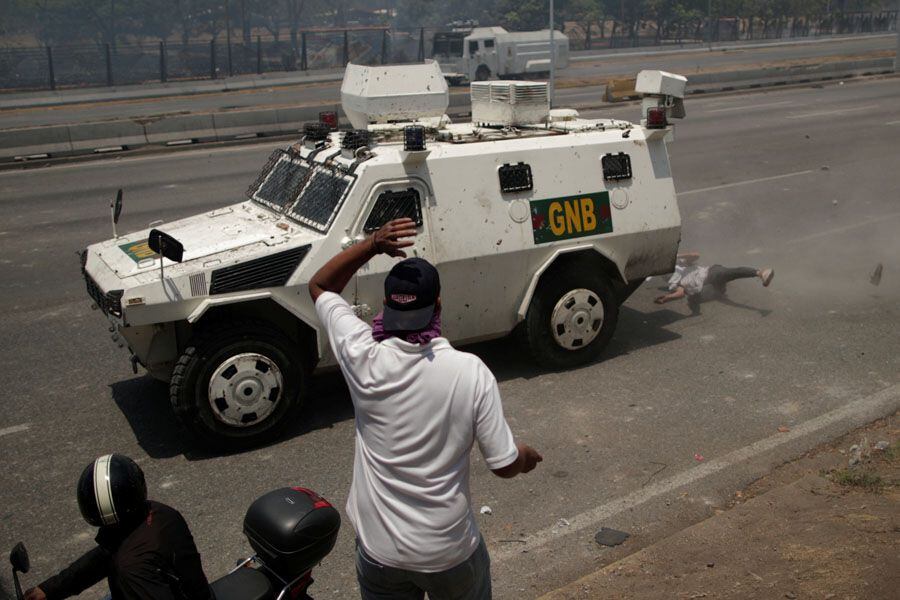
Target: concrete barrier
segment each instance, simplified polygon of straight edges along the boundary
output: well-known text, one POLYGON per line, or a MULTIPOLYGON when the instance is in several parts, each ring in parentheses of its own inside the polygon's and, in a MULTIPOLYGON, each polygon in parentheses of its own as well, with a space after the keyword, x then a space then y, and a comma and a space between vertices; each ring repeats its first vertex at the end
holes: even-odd
POLYGON ((141 121, 145 130, 148 144, 164 144, 169 142, 185 140, 206 141, 213 141, 217 140, 215 125, 212 113, 200 114, 181 115, 141 121))
MULTIPOLYGON (((304 123, 317 120, 319 111, 338 109, 333 102, 321 106, 287 107, 256 110, 165 116, 142 119, 127 119, 103 122, 0 130, 0 162, 12 162, 14 157, 42 154, 52 155, 93 152, 96 148, 123 146, 131 148, 149 144, 162 144, 182 140, 205 141, 228 141, 242 135, 288 135, 300 132, 304 123)), ((702 73, 688 76, 688 92, 697 93, 840 78, 891 71, 893 58, 883 58, 799 66, 712 73, 702 73)), ((617 79, 607 85, 607 101, 618 101, 634 97, 634 79, 617 79)), ((450 93, 448 113, 457 116, 468 111, 470 102, 468 93, 450 93)), ((590 108, 599 105, 594 101, 582 104, 574 103, 573 108, 590 108)), ((346 123, 346 117, 338 110, 342 122, 346 123)))
POLYGON ((72 151, 86 150, 91 152, 98 148, 119 146, 126 147, 135 147, 144 145, 148 143, 143 126, 139 123, 128 120, 119 120, 114 121, 68 125, 72 151))
POLYGON ((777 67, 728 72, 716 72, 688 75, 688 88, 696 88, 713 84, 724 84, 736 82, 745 83, 763 80, 782 80, 788 83, 805 79, 822 79, 828 77, 852 76, 869 72, 875 73, 891 70, 894 59, 888 58, 854 61, 845 61, 812 65, 802 65, 787 67, 777 67))
POLYGON ((12 129, 0 131, 0 157, 11 159, 17 156, 25 156, 37 154, 52 154, 71 151, 71 145, 69 135, 69 127, 65 125, 52 126, 12 129))
POLYGON ((254 134, 261 132, 279 130, 276 110, 252 110, 250 111, 231 111, 216 113, 212 113, 212 117, 216 135, 216 139, 220 141, 234 138, 239 135, 254 134))
MULTIPOLYGON (((304 123, 317 120, 319 112, 323 110, 333 110, 334 106, 323 106, 321 107, 293 107, 276 109, 275 113, 278 125, 277 132, 284 134, 297 133, 302 131, 304 123)), ((343 117, 341 111, 338 111, 340 117, 343 117)))
POLYGON ((633 99, 639 97, 639 94, 635 91, 636 79, 632 78, 614 79, 608 82, 606 88, 606 102, 615 102, 633 99))

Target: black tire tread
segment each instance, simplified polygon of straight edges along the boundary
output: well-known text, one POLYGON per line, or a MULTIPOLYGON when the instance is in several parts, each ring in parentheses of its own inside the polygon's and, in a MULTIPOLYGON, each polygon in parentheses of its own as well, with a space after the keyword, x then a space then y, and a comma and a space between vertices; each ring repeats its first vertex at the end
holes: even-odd
MULTIPOLYGON (((265 331, 276 337, 287 338, 284 334, 267 321, 255 319, 230 319, 226 321, 215 321, 194 332, 190 340, 174 366, 169 386, 169 400, 174 412, 188 431, 204 441, 208 445, 216 447, 243 447, 257 444, 259 440, 251 436, 246 439, 237 438, 226 441, 210 432, 199 416, 196 405, 185 398, 184 387, 187 383, 187 371, 201 350, 221 335, 221 330, 224 326, 231 330, 252 329, 265 331)), ((301 385, 298 402, 290 408, 280 424, 273 427, 267 434, 274 438, 287 423, 291 415, 298 409, 304 395, 307 378, 306 370, 303 366, 304 361, 298 359, 296 368, 303 370, 300 377, 301 385)))
POLYGON ((521 337, 532 358, 539 366, 554 369, 567 369, 583 365, 597 359, 611 339, 617 324, 619 304, 616 300, 612 283, 606 275, 598 271, 583 272, 583 268, 566 267, 548 270, 534 293, 521 332, 521 337), (545 324, 537 313, 545 295, 551 295, 564 288, 572 289, 576 287, 587 287, 599 292, 604 305, 604 321, 600 333, 596 339, 582 349, 575 351, 561 350, 552 339, 552 334, 544 330, 545 324))

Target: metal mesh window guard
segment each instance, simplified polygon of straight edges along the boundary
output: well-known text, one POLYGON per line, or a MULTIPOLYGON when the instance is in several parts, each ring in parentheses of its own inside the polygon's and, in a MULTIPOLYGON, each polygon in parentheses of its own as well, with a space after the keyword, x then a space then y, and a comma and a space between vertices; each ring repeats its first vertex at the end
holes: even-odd
POLYGON ((288 215, 302 224, 316 231, 326 233, 339 209, 346 192, 351 182, 349 178, 336 171, 320 168, 313 173, 307 185, 303 190, 298 200, 290 210, 288 215))
POLYGON ((629 154, 621 153, 615 154, 607 154, 602 157, 601 162, 605 180, 617 180, 630 179, 632 176, 632 168, 629 154))
POLYGON ((533 180, 530 165, 521 162, 516 164, 505 164, 498 169, 501 191, 505 193, 533 190, 533 180))
POLYGON ((369 233, 375 231, 389 221, 400 218, 407 217, 414 220, 417 227, 422 225, 421 201, 419 192, 413 188, 401 191, 386 191, 380 194, 376 200, 375 204, 364 225, 364 232, 369 233))
POLYGON ((277 210, 282 210, 296 198, 308 178, 311 169, 295 154, 280 149, 273 152, 257 179, 247 192, 248 197, 277 210))

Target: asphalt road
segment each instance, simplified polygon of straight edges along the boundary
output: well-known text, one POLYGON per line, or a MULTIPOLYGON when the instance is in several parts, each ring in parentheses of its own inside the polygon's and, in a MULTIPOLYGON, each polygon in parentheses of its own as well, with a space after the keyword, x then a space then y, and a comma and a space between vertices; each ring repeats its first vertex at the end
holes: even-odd
MULTIPOLYGON (((473 347, 496 373, 514 434, 543 452, 545 460, 534 473, 507 481, 492 476, 475 451, 472 482, 474 508, 489 504, 494 514, 477 516, 492 553, 496 598, 531 598, 713 513, 746 483, 822 441, 900 408, 900 276, 898 227, 900 78, 806 88, 691 99, 670 149, 684 223, 683 248, 699 250, 708 264, 775 266, 777 274, 769 290, 750 280, 732 284, 727 302, 707 301, 693 317, 685 304, 653 305, 661 280, 649 281, 627 302, 605 360, 570 372, 546 373, 530 363, 513 341, 503 340, 473 347), (592 539, 601 525, 632 533, 623 548, 601 549, 592 539), (869 272, 881 261, 885 268, 880 287, 869 284, 869 272)), ((351 405, 337 374, 318 377, 312 402, 284 439, 256 451, 212 457, 191 447, 168 408, 165 386, 130 372, 126 354, 109 340, 103 315, 90 311, 74 251, 110 235, 107 202, 118 186, 127 188, 121 229, 138 228, 157 218, 173 219, 238 200, 273 145, 258 144, 0 173, 0 389, 4 390, 0 414, 0 548, 24 539, 32 552, 33 584, 90 547, 93 531, 79 517, 73 487, 84 463, 113 450, 136 457, 146 471, 152 496, 182 509, 192 527, 209 575, 223 574, 248 548, 240 533, 244 509, 262 492, 291 483, 312 487, 342 507, 349 489, 354 431, 351 405)), ((316 572, 315 598, 354 598, 351 528, 345 526, 334 551, 316 572)), ((617 117, 637 117, 631 104, 604 113, 617 117)), ((84 597, 100 598, 101 585, 84 597)))
MULTIPOLYGON (((559 100, 564 101, 569 91, 561 86, 617 75, 632 76, 644 68, 662 69, 687 75, 701 71, 762 67, 775 63, 788 64, 799 61, 815 61, 838 56, 868 56, 875 52, 894 50, 896 42, 892 36, 874 36, 789 45, 763 45, 724 50, 651 53, 644 51, 619 54, 596 54, 596 60, 573 62, 559 73, 559 100)), ((192 112, 214 112, 228 110, 255 109, 276 106, 320 105, 339 101, 340 81, 224 92, 141 100, 121 100, 50 107, 0 110, 0 129, 128 118, 146 118, 158 115, 192 112)), ((453 88, 452 93, 468 93, 468 87, 453 88)))

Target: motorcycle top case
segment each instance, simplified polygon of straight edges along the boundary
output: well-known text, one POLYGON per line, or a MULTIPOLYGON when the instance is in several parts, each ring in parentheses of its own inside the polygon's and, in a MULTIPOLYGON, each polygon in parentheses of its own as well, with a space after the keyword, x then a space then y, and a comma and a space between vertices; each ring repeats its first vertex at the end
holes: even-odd
POLYGON ((340 526, 340 515, 332 505, 313 491, 298 487, 274 490, 262 496, 252 503, 245 516, 243 530, 251 546, 265 565, 284 578, 298 577, 313 568, 333 549, 340 526))

